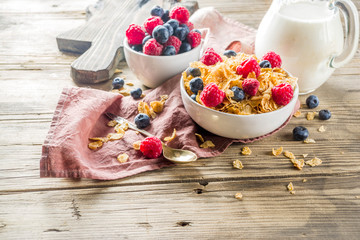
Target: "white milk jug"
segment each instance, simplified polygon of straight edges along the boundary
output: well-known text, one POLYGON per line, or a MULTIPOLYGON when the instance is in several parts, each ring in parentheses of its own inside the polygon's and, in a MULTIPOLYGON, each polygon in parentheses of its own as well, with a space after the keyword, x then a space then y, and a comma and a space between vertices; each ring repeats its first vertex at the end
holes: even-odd
POLYGON ((272 5, 264 17, 261 22, 256 36, 255 49, 255 53, 259 58, 269 51, 273 51, 280 55, 283 63, 282 67, 298 78, 299 89, 301 94, 305 94, 313 91, 322 85, 330 76, 336 68, 340 67, 350 61, 357 49, 359 36, 359 21, 357 9, 354 4, 349 0, 273 0, 272 5), (340 16, 340 10, 344 16, 344 30, 343 28, 340 16))

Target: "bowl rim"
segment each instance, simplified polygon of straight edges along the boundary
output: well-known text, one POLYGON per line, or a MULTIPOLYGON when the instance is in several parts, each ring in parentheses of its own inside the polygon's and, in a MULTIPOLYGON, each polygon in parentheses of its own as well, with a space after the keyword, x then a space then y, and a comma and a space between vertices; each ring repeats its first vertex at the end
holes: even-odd
MULTIPOLYGON (((219 110, 215 110, 202 105, 192 99, 191 98, 187 93, 184 86, 183 76, 181 76, 180 83, 181 92, 185 92, 184 93, 188 99, 196 105, 201 107, 202 109, 210 111, 220 115, 222 115, 230 117, 251 118, 262 116, 266 115, 266 116, 274 114, 283 110, 290 106, 295 100, 296 102, 298 98, 299 88, 297 83, 296 83, 293 97, 290 102, 286 105, 280 108, 270 112, 256 114, 244 115, 233 114, 217 111, 219 110), (296 99, 295 97, 296 95, 296 99)), ((291 76, 292 76, 289 72, 285 71, 291 76)))
POLYGON ((147 55, 143 53, 138 52, 132 49, 128 43, 127 39, 125 36, 123 43, 124 48, 125 48, 130 51, 140 56, 147 57, 147 58, 151 58, 156 59, 154 58, 159 58, 161 57, 162 59, 166 58, 170 60, 172 58, 176 58, 180 56, 185 56, 189 55, 195 50, 199 48, 201 49, 202 45, 204 44, 204 40, 202 39, 201 38, 201 43, 196 47, 187 52, 179 54, 168 56, 164 56, 160 55, 160 56, 147 55))

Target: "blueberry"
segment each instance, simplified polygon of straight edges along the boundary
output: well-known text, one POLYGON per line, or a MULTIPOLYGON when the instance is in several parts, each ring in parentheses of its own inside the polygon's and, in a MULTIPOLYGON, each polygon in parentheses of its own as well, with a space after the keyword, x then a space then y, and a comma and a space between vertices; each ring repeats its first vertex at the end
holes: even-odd
POLYGON ((312 109, 317 107, 319 105, 319 101, 318 97, 314 95, 310 95, 306 100, 306 104, 308 107, 308 108, 312 109))
POLYGON ((124 79, 118 77, 114 79, 113 79, 112 83, 113 89, 121 89, 123 87, 124 83, 124 79))
POLYGON ((304 127, 302 126, 298 126, 293 129, 293 135, 294 139, 298 141, 302 141, 306 139, 307 137, 308 139, 309 134, 308 130, 304 127))
POLYGON ((142 42, 142 45, 145 45, 146 42, 152 38, 152 37, 153 36, 149 35, 145 37, 142 42))
POLYGON ((176 55, 176 50, 174 46, 168 45, 170 46, 166 46, 163 51, 163 55, 166 56, 176 55))
POLYGON ((196 94, 192 94, 191 96, 191 100, 192 98, 195 102, 196 100, 196 94))
POLYGON ((190 32, 190 30, 188 26, 189 25, 184 24, 180 24, 179 27, 185 28, 186 32, 187 32, 186 35, 190 32))
POLYGON ((172 26, 172 27, 175 32, 176 28, 180 27, 179 26, 179 22, 177 20, 173 19, 170 20, 165 23, 168 24, 171 26, 172 26))
POLYGON ((165 10, 167 11, 164 11, 164 13, 161 18, 162 19, 164 23, 168 22, 170 18, 169 15, 169 10, 165 10))
POLYGON ((245 94, 243 90, 240 88, 236 86, 232 87, 231 90, 232 92, 233 90, 234 96, 231 98, 236 101, 240 101, 244 99, 245 98, 245 94))
POLYGON ((138 89, 135 89, 130 92, 131 96, 135 99, 139 99, 140 98, 142 94, 142 90, 140 88, 136 88, 138 89))
POLYGON ((201 72, 199 68, 195 68, 189 67, 186 69, 186 73, 188 77, 190 75, 194 77, 199 77, 201 76, 201 72))
POLYGON ((320 110, 319 113, 319 119, 323 120, 327 120, 331 118, 331 112, 328 110, 320 110))
POLYGON ((186 38, 188 33, 187 29, 186 29, 182 27, 177 27, 174 32, 174 36, 175 36, 181 40, 182 41, 184 41, 186 38))
POLYGON ((142 44, 138 44, 140 45, 134 45, 131 47, 134 51, 141 52, 142 52, 143 47, 142 44))
POLYGON ((259 63, 259 64, 261 68, 272 68, 271 64, 268 60, 264 60, 259 63))
POLYGON ((134 121, 137 127, 141 129, 144 128, 145 128, 150 125, 150 119, 148 115, 143 113, 139 113, 135 118, 134 121))
POLYGON ((150 14, 152 15, 150 16, 157 16, 162 17, 164 13, 163 7, 162 9, 160 6, 154 6, 151 10, 150 14))
POLYGON ((182 53, 187 52, 191 50, 191 45, 189 43, 185 42, 183 42, 180 47, 179 54, 182 53))
POLYGON ((193 29, 192 31, 194 31, 200 34, 202 33, 197 29, 193 29))
POLYGON ((161 25, 159 25, 155 27, 152 34, 153 34, 153 36, 158 43, 163 44, 167 42, 170 36, 169 32, 167 28, 161 25))
POLYGON ((237 54, 235 51, 231 50, 226 50, 224 53, 225 56, 229 58, 233 57, 231 56, 236 56, 237 54))
POLYGON ((199 90, 203 90, 203 80, 201 78, 197 77, 195 78, 194 78, 189 82, 190 90, 195 94, 197 94, 199 90))
POLYGON ((170 24, 166 23, 163 25, 163 26, 167 28, 169 32, 170 37, 172 34, 173 36, 174 31, 172 26, 170 24))

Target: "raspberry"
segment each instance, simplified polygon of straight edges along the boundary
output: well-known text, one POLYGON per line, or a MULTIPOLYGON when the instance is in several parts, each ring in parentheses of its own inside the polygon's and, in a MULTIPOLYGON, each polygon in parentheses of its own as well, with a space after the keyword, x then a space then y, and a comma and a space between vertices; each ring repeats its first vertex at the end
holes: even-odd
POLYGON ((244 92, 248 94, 248 95, 255 96, 259 88, 260 84, 260 83, 257 79, 253 79, 249 78, 244 80, 243 80, 242 84, 242 88, 244 92))
POLYGON ((156 26, 161 25, 163 25, 163 22, 161 18, 160 17, 156 17, 155 16, 148 18, 144 23, 144 27, 147 32, 151 35, 152 35, 153 30, 156 26))
POLYGON ((256 78, 259 76, 260 72, 260 67, 258 62, 253 58, 249 58, 241 63, 236 69, 236 71, 238 75, 242 75, 243 78, 247 78, 248 74, 252 72, 254 72, 256 76, 256 78))
POLYGON ((271 89, 272 93, 272 97, 276 104, 281 105, 286 105, 289 103, 293 96, 293 92, 294 93, 291 85, 287 83, 282 83, 282 84, 275 86, 271 89))
POLYGON ((208 66, 216 64, 218 62, 222 62, 222 59, 220 55, 215 52, 213 48, 208 48, 203 55, 200 60, 203 63, 208 66))
POLYGON ((136 45, 141 44, 144 37, 145 37, 145 33, 142 29, 141 26, 135 24, 131 24, 126 31, 126 36, 130 45, 136 45))
POLYGON ((146 137, 140 144, 140 150, 146 158, 159 158, 162 152, 162 143, 160 139, 156 137, 146 137))
POLYGON ((211 83, 207 85, 206 85, 202 92, 201 91, 200 98, 202 102, 203 102, 205 106, 210 107, 214 107, 221 103, 224 100, 225 94, 222 90, 221 91, 215 83, 211 83))
POLYGON ((191 32, 194 28, 194 26, 192 22, 188 21, 189 22, 185 23, 188 27, 191 32))
POLYGON ((164 47, 170 46, 170 45, 175 47, 176 51, 176 53, 178 53, 181 45, 182 43, 178 38, 174 36, 170 36, 168 41, 164 44, 164 47))
POLYGON ((149 55, 153 55, 157 56, 161 55, 163 48, 163 46, 154 39, 149 39, 145 44, 143 48, 143 53, 149 55))
POLYGON ((187 36, 187 40, 189 44, 190 42, 191 47, 194 48, 198 46, 199 44, 200 46, 201 40, 201 34, 197 33, 199 32, 191 31, 187 36))
POLYGON ((262 57, 262 60, 268 60, 270 63, 272 67, 273 68, 278 67, 276 68, 280 68, 282 64, 282 61, 280 56, 274 52, 271 51, 267 53, 262 57))
POLYGON ((169 15, 171 19, 175 19, 179 21, 181 23, 187 23, 190 16, 190 14, 188 10, 184 7, 178 6, 176 7, 175 7, 170 11, 169 15))

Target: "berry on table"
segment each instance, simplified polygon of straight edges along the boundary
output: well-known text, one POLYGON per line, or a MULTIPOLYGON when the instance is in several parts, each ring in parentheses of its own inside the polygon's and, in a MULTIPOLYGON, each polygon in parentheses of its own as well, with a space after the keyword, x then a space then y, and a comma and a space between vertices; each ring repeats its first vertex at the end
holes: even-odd
POLYGON ((138 44, 140 45, 135 45, 131 46, 131 50, 132 48, 133 50, 138 52, 142 52, 142 44, 138 44))
POLYGON ((272 68, 272 67, 269 61, 268 60, 264 60, 259 63, 260 68, 272 68))
POLYGON ((135 117, 134 121, 137 127, 141 129, 145 128, 150 125, 150 119, 148 115, 143 113, 140 113, 135 117))
POLYGON ((198 91, 203 90, 203 80, 199 77, 195 77, 197 78, 193 78, 189 83, 190 90, 195 94, 199 93, 198 92, 198 91))
POLYGON ((172 34, 173 36, 174 31, 173 27, 171 25, 167 23, 166 23, 162 26, 166 27, 169 32, 170 37, 172 34))
POLYGON ((161 18, 162 19, 164 23, 168 21, 169 21, 170 17, 169 16, 169 10, 165 10, 164 13, 161 18))
POLYGON ((162 17, 164 13, 164 9, 159 6, 154 6, 151 10, 150 14, 153 16, 155 16, 162 17))
POLYGON ((112 82, 112 85, 113 89, 121 89, 124 85, 124 79, 122 78, 116 77, 118 78, 114 78, 112 82))
POLYGON ((169 15, 171 19, 175 19, 179 21, 180 23, 184 23, 188 22, 190 15, 189 11, 184 7, 180 6, 176 6, 170 11, 169 15))
POLYGON ((163 25, 163 22, 160 17, 155 16, 148 18, 144 23, 144 27, 146 31, 149 35, 152 35, 153 30, 156 26, 161 25, 163 25))
POLYGON ((283 83, 276 86, 275 86, 271 89, 272 93, 272 97, 276 104, 281 105, 286 105, 290 102, 293 97, 293 94, 294 92, 291 85, 288 83, 283 83))
POLYGON ((255 96, 259 88, 260 84, 260 83, 257 79, 253 79, 250 78, 243 80, 242 84, 242 88, 244 92, 251 96, 255 96))
POLYGON ((168 45, 170 46, 166 46, 163 51, 162 55, 167 56, 176 55, 176 50, 174 46, 168 45))
POLYGON ((199 77, 201 76, 201 72, 199 68, 195 68, 189 67, 186 69, 186 73, 188 77, 190 75, 194 77, 199 77))
POLYGON ((140 98, 142 94, 142 90, 140 88, 136 88, 138 89, 135 89, 131 91, 130 90, 130 94, 134 99, 138 99, 140 98))
POLYGON ((189 43, 185 42, 183 42, 180 47, 179 54, 182 53, 187 52, 191 50, 191 45, 189 43))
POLYGON ((319 113, 319 119, 323 120, 327 120, 331 118, 331 112, 328 110, 327 110, 323 109, 325 110, 320 110, 319 113))
POLYGON ((187 40, 188 42, 191 46, 193 48, 198 47, 196 46, 200 45, 201 41, 201 34, 198 33, 194 31, 191 31, 187 36, 187 40))
POLYGON ((208 66, 216 64, 218 62, 222 62, 222 59, 220 55, 215 52, 213 48, 207 48, 207 49, 203 55, 200 60, 201 62, 208 66))
POLYGON ((151 39, 147 41, 143 47, 143 52, 144 54, 157 56, 161 55, 163 48, 163 46, 154 39, 151 39))
POLYGON ((231 89, 231 90, 234 94, 235 95, 231 98, 236 101, 240 101, 244 99, 245 98, 245 94, 244 91, 240 88, 236 86, 233 86, 231 89))
POLYGON ((126 31, 126 37, 130 45, 137 45, 141 44, 144 37, 145 37, 145 33, 140 26, 135 24, 131 24, 126 31))
POLYGON ((282 64, 282 62, 281 57, 279 55, 272 51, 271 51, 267 53, 262 57, 262 60, 268 60, 270 63, 273 69, 274 68, 280 68, 282 64))
POLYGON ((218 105, 224 100, 225 94, 222 90, 221 91, 215 83, 211 83, 207 85, 206 85, 200 95, 200 98, 204 105, 208 107, 214 107, 218 105))
POLYGON ((160 139, 156 137, 152 136, 154 137, 148 137, 141 141, 140 146, 140 150, 146 158, 159 158, 162 152, 162 143, 160 139))
POLYGON ((175 36, 182 41, 184 41, 186 39, 188 32, 186 28, 182 27, 177 27, 179 28, 176 28, 174 32, 174 36, 175 36))
POLYGON ((182 43, 178 38, 174 36, 170 36, 168 41, 164 44, 164 47, 169 46, 174 46, 176 50, 176 53, 178 53, 180 49, 180 47, 182 43))
POLYGON ((158 25, 160 26, 156 26, 153 30, 153 34, 152 35, 157 42, 161 44, 163 44, 167 42, 170 36, 168 29, 162 25, 158 25))
POLYGON ((237 56, 237 53, 233 50, 226 50, 224 53, 225 56, 229 58, 231 58, 233 56, 237 56))
POLYGON ((293 138, 297 141, 302 141, 306 139, 307 137, 308 139, 309 134, 308 130, 304 127, 302 126, 298 126, 293 129, 293 138))
POLYGON ((306 106, 307 104, 308 108, 312 109, 317 107, 319 105, 319 101, 318 97, 314 95, 309 95, 311 96, 307 97, 306 102, 306 106))
POLYGON ((249 58, 249 59, 243 61, 236 69, 236 71, 238 75, 242 75, 243 78, 247 78, 248 74, 252 72, 254 72, 256 76, 256 79, 260 74, 260 67, 257 61, 253 58, 249 58))

